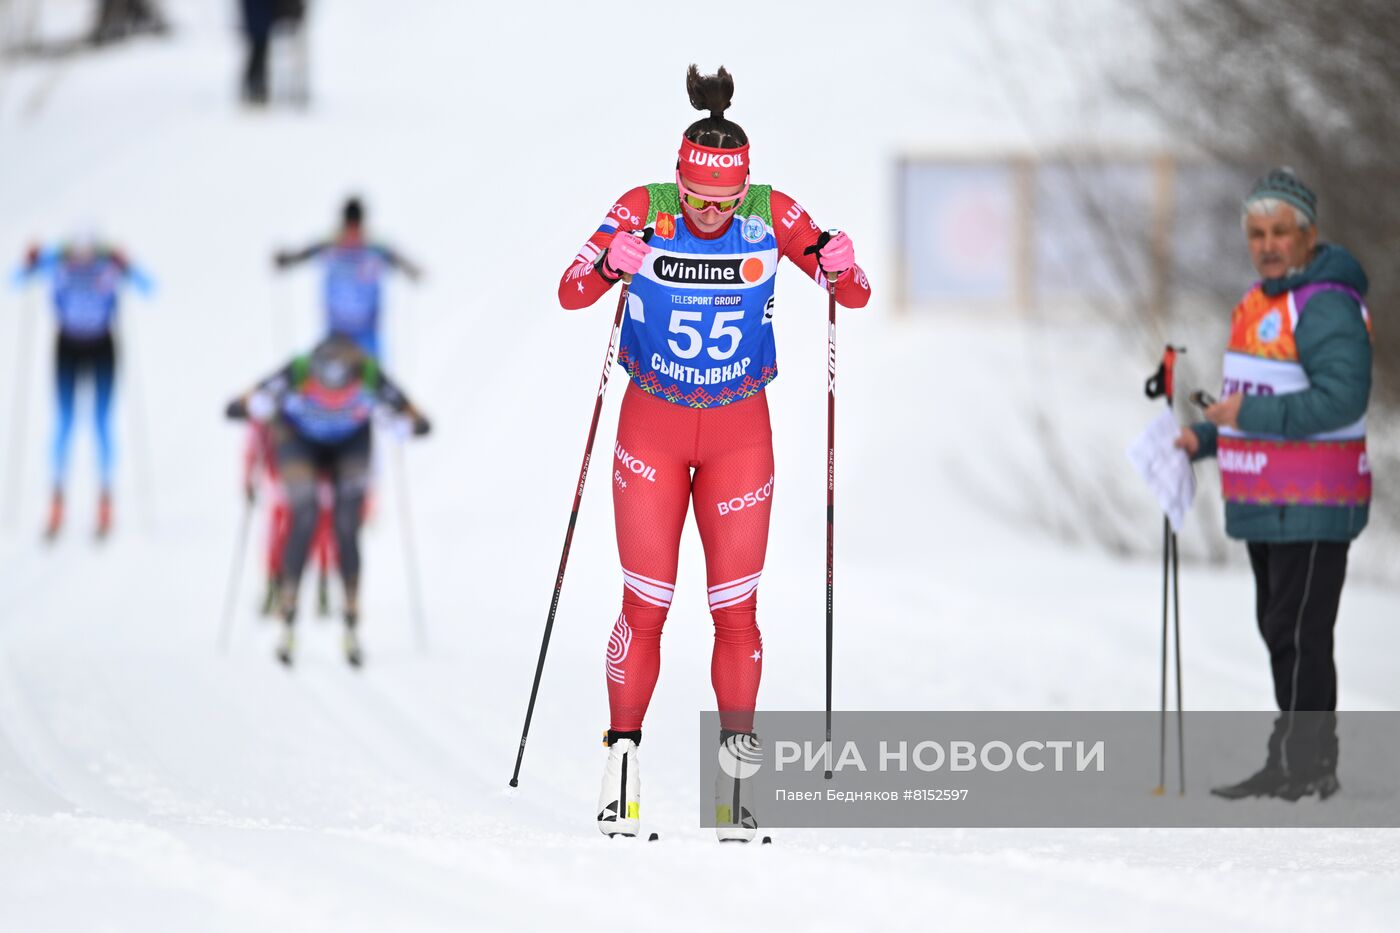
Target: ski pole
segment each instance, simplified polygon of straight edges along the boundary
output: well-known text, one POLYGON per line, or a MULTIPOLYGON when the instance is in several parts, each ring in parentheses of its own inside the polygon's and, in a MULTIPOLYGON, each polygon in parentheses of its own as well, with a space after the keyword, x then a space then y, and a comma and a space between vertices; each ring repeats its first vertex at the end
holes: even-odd
POLYGON ((279 354, 295 346, 296 342, 292 322, 292 297, 289 293, 291 284, 280 271, 272 278, 271 325, 272 340, 275 351, 279 354))
MULTIPOLYGON (((827 483, 826 528, 826 645, 825 668, 825 754, 827 766, 823 775, 828 780, 832 778, 832 726, 834 611, 834 486, 836 357, 835 346, 836 311, 836 275, 826 272, 828 300, 828 339, 827 362, 828 377, 827 416, 827 456, 826 461, 827 483)), ((839 231, 822 231, 815 243, 804 250, 804 255, 817 254, 839 231)))
POLYGON ((1172 573, 1175 655, 1175 670, 1177 707, 1179 782, 1179 796, 1185 796, 1186 783, 1183 711, 1181 637, 1179 592, 1179 557, 1177 545, 1177 536, 1173 532, 1171 539, 1172 573))
POLYGON ((415 543, 412 525, 412 511, 408 495, 408 483, 406 477, 406 463, 403 453, 403 446, 400 442, 395 448, 396 496, 400 510, 400 525, 409 591, 411 616, 414 622, 416 640, 420 652, 426 652, 428 643, 415 543))
MULTIPOLYGON (((578 482, 568 523, 555 584, 546 622, 514 769, 508 786, 517 787, 519 775, 552 630, 562 589, 566 567, 591 458, 595 437, 627 303, 631 276, 623 274, 621 288, 597 394, 578 482)), ((653 229, 647 228, 642 235, 644 242, 650 240, 653 229)))
POLYGON ((229 579, 227 584, 224 611, 221 621, 218 642, 220 654, 227 654, 231 634, 232 620, 241 575, 244 556, 255 503, 255 496, 245 496, 243 512, 235 545, 229 579))
POLYGON ((133 437, 134 459, 134 468, 138 498, 142 505, 143 524, 148 535, 153 533, 157 525, 156 506, 151 479, 152 467, 151 449, 145 416, 145 406, 139 367, 131 348, 135 341, 123 340, 128 364, 124 367, 130 398, 126 408, 133 437))
POLYGON ((825 731, 828 767, 825 771, 825 779, 832 779, 831 763, 833 674, 834 604, 833 596, 834 574, 834 488, 836 352, 835 347, 836 311, 836 279, 828 273, 827 281, 829 320, 828 328, 827 465, 826 550, 826 606, 825 731))
POLYGON ((1170 575, 1170 530, 1169 519, 1163 518, 1162 630, 1161 635, 1160 709, 1159 718, 1159 782, 1152 793, 1159 795, 1165 793, 1165 783, 1167 743, 1168 673, 1168 625, 1169 601, 1168 586, 1170 575))
POLYGON ((8 461, 4 523, 6 527, 14 527, 22 489, 22 485, 29 388, 33 350, 33 340, 35 300, 31 292, 26 294, 22 302, 20 333, 16 342, 15 385, 12 401, 11 436, 8 461))
MULTIPOLYGON (((1159 783, 1153 790, 1154 795, 1165 795, 1167 739, 1169 620, 1174 626, 1179 778, 1179 795, 1185 796, 1184 729, 1182 686, 1182 664, 1180 648, 1179 559, 1176 534, 1172 531, 1169 517, 1163 516, 1163 558, 1161 668, 1159 722, 1159 783)), ((1185 348, 1167 345, 1157 371, 1145 383, 1145 393, 1149 399, 1164 397, 1169 409, 1174 409, 1174 368, 1177 355, 1186 352, 1185 348)))
MULTIPOLYGON (((1185 796, 1184 732, 1182 682, 1182 662, 1180 646, 1179 560, 1177 534, 1170 527, 1169 519, 1164 518, 1169 535, 1173 619, 1175 680, 1176 684, 1176 713, 1178 740, 1179 796, 1185 796)), ((1177 354, 1186 352, 1184 347, 1169 348, 1168 354, 1170 361, 1166 383, 1166 399, 1169 409, 1174 409, 1174 365, 1177 354)))

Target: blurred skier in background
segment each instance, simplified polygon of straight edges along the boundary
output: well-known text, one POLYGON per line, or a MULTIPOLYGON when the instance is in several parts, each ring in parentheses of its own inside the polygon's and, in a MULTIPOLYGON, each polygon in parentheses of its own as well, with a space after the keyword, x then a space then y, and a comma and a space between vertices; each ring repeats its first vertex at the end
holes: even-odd
MULTIPOLYGON (((833 277, 836 299, 845 307, 864 307, 871 291, 846 233, 825 234, 794 199, 766 185, 751 184, 748 136, 724 115, 733 95, 733 80, 725 69, 703 77, 692 64, 686 79, 691 105, 709 113, 684 131, 673 181, 633 188, 618 198, 558 283, 561 306, 578 310, 596 302, 625 275, 632 278, 617 360, 631 376, 622 404, 615 449, 613 499, 624 590, 607 648, 606 677, 610 709, 609 747, 596 825, 605 835, 637 835, 640 805, 637 754, 643 720, 658 678, 662 629, 672 600, 681 534, 691 502, 705 552, 714 638, 711 676, 721 724, 720 755, 738 764, 762 753, 752 725, 762 666, 762 640, 756 622, 757 590, 764 562, 774 482, 772 439, 765 388, 777 375, 772 309, 777 264, 784 256, 824 289, 833 277), (650 243, 633 233, 652 229, 650 243)), ((749 842, 758 825, 737 767, 731 781, 722 770, 715 789, 719 839, 749 842)))
POLYGON ((344 335, 332 335, 307 355, 299 356, 226 407, 226 417, 266 423, 291 519, 281 557, 278 602, 284 630, 276 652, 282 664, 292 664, 299 586, 318 522, 318 477, 327 476, 333 489, 333 527, 337 559, 344 592, 344 650, 349 663, 358 667, 363 661, 358 635, 361 564, 357 537, 362 524, 371 453, 371 424, 376 408, 385 407, 392 411, 391 428, 400 439, 428 434, 429 422, 363 348, 344 335))
POLYGON ((44 535, 50 541, 60 533, 64 519, 64 497, 78 385, 90 379, 94 387, 94 420, 100 488, 96 532, 100 539, 109 533, 112 523, 112 479, 115 456, 112 429, 112 417, 117 357, 113 331, 121 287, 128 285, 147 296, 155 289, 149 276, 116 249, 101 242, 94 233, 85 233, 63 244, 46 248, 32 245, 12 278, 20 286, 40 277, 49 278, 58 331, 55 362, 56 416, 51 452, 51 500, 44 535))
MULTIPOLYGON (((306 7, 306 0, 241 0, 243 28, 248 50, 242 81, 242 96, 245 103, 262 106, 270 100, 269 62, 270 52, 275 32, 284 30, 300 39, 304 28, 306 7)), ((305 102, 306 92, 305 60, 300 65, 299 87, 291 89, 290 96, 305 102)), ((304 45, 298 50, 304 57, 304 45)))
POLYGON ((324 300, 328 333, 347 336, 376 358, 381 357, 380 321, 383 279, 391 271, 401 271, 416 283, 424 274, 418 266, 391 248, 368 240, 365 228, 366 211, 359 197, 350 197, 342 208, 340 229, 332 240, 318 241, 296 251, 278 251, 274 257, 275 267, 282 270, 314 258, 324 263, 324 300))

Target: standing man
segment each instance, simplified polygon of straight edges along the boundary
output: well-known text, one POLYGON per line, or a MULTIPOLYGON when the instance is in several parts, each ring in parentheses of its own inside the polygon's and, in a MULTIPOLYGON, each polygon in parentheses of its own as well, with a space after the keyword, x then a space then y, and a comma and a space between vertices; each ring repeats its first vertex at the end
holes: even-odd
POLYGON ((1340 245, 1318 242, 1315 195, 1289 169, 1274 169, 1257 182, 1244 203, 1243 225, 1252 263, 1261 277, 1234 309, 1224 368, 1223 399, 1204 410, 1207 421, 1182 429, 1177 444, 1196 459, 1215 455, 1219 459, 1228 536, 1246 541, 1256 584, 1256 618, 1269 653, 1279 715, 1269 741, 1267 762, 1259 772, 1237 784, 1215 788, 1211 793, 1229 799, 1271 795, 1293 801, 1315 793, 1324 800, 1338 790, 1336 721, 1337 691, 1333 636, 1350 544, 1367 524, 1371 485, 1365 438, 1365 415, 1371 383, 1371 322, 1364 301, 1368 280, 1357 260, 1340 245))

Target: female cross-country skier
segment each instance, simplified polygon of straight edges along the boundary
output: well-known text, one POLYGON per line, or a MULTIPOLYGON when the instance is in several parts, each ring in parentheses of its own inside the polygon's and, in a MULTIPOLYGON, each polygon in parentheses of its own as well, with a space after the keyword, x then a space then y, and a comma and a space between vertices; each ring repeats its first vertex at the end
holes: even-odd
POLYGON ((357 667, 363 658, 356 631, 359 619, 358 592, 361 565, 358 541, 370 464, 372 417, 377 406, 386 406, 395 413, 394 428, 401 436, 428 434, 429 422, 368 354, 348 337, 335 335, 322 342, 308 355, 297 357, 252 390, 228 403, 226 417, 270 423, 277 468, 290 511, 290 523, 282 554, 280 605, 284 631, 276 652, 281 663, 291 665, 294 647, 294 626, 300 580, 310 551, 318 517, 318 477, 323 474, 330 479, 334 495, 332 510, 336 554, 344 592, 344 648, 348 662, 357 667))
POLYGON ((274 265, 281 270, 314 258, 320 260, 324 267, 324 301, 328 333, 348 336, 375 357, 382 359, 379 326, 382 298, 382 282, 389 271, 399 270, 416 282, 424 275, 418 266, 388 246, 369 240, 365 231, 365 209, 359 198, 351 197, 342 208, 342 226, 333 240, 315 242, 300 250, 276 252, 274 265))
POLYGON ((14 278, 18 285, 40 276, 49 276, 58 330, 54 372, 57 406, 51 455, 52 495, 44 536, 51 541, 60 532, 64 517, 64 491, 79 381, 90 377, 94 386, 94 419, 100 487, 96 533, 100 539, 108 534, 112 519, 111 489, 114 458, 111 417, 116 375, 116 350, 113 332, 121 287, 128 284, 147 296, 155 290, 151 279, 119 251, 102 243, 90 233, 62 245, 47 248, 31 247, 14 278))
MULTIPOLYGON (((721 749, 742 760, 760 749, 751 729, 762 666, 762 640, 756 624, 756 594, 765 557, 775 467, 765 387, 778 375, 771 321, 778 258, 786 257, 822 286, 834 274, 837 300, 846 307, 863 307, 870 291, 846 233, 827 236, 793 198, 768 186, 751 183, 748 135, 726 117, 734 82, 726 70, 704 77, 691 65, 686 88, 693 107, 710 114, 685 129, 673 182, 636 187, 621 196, 561 278, 558 298, 566 310, 591 306, 624 276, 632 276, 618 359, 631 377, 621 406, 613 473, 616 533, 624 581, 622 605, 608 642, 605 668, 611 721, 605 741, 608 754, 596 822, 604 835, 637 835, 640 807, 637 751, 644 717, 658 677, 660 637, 673 594, 682 528, 692 499, 706 558, 709 602, 715 630, 711 675, 721 722, 721 749), (647 228, 653 232, 649 242, 635 234, 647 228)), ((719 839, 749 841, 757 828, 749 801, 739 799, 739 784, 721 772, 715 796, 719 839)))

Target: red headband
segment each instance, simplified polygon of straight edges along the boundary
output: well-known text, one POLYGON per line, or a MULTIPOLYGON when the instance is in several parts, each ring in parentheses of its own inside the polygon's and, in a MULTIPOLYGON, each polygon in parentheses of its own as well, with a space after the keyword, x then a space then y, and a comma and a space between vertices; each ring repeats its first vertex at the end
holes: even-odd
POLYGON ((698 145, 683 137, 679 153, 679 172, 684 180, 694 184, 720 186, 742 185, 749 176, 749 144, 731 150, 698 145))

